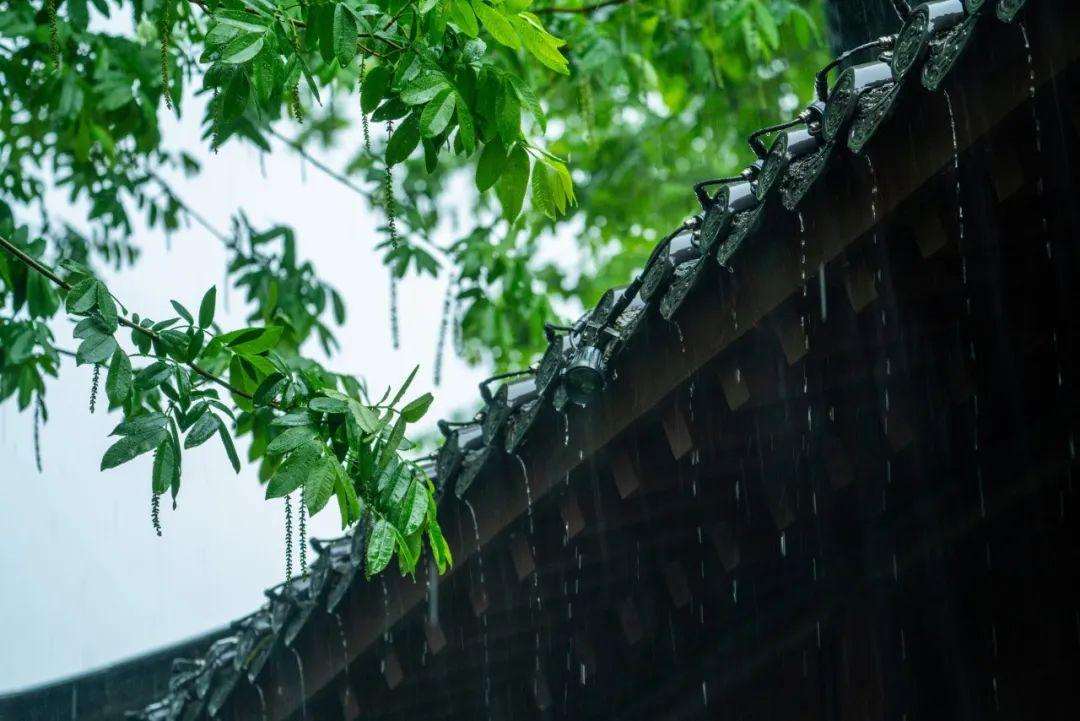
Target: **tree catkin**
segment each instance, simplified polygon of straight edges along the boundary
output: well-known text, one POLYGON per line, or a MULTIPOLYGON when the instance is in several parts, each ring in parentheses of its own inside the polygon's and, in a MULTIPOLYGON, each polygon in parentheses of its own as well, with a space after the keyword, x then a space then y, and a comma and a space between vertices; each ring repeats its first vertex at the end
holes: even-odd
POLYGON ((171 83, 169 63, 169 54, 171 38, 171 21, 170 12, 172 0, 166 0, 163 8, 162 19, 159 32, 160 50, 160 69, 163 95, 165 103, 167 109, 172 110, 173 106, 170 89, 171 83))
POLYGON ((304 123, 304 116, 303 109, 301 104, 299 88, 299 82, 293 85, 290 94, 290 108, 293 118, 298 123, 304 123))
MULTIPOLYGON (((365 152, 371 153, 370 131, 368 115, 361 110, 361 119, 365 152)), ((359 75, 359 86, 362 90, 364 80, 366 76, 366 56, 361 56, 361 61, 359 75)))
POLYGON ((151 518, 153 527, 155 532, 158 537, 162 537, 162 529, 160 521, 160 494, 152 491, 151 512, 151 518))
POLYGON ((306 519, 307 514, 305 490, 302 487, 299 512, 299 550, 300 570, 301 576, 306 576, 307 572, 307 542, 306 519))
MULTIPOLYGON (((392 250, 397 250, 399 243, 396 218, 396 207, 393 184, 392 166, 387 162, 385 174, 384 201, 387 218, 387 227, 392 250)), ((400 346, 400 341, 398 315, 398 300, 397 287, 398 279, 392 267, 390 273, 390 319, 392 346, 396 351, 400 346)), ((394 129, 392 120, 388 119, 386 126, 388 138, 392 136, 394 129)))
POLYGON ((57 7, 56 0, 47 0, 46 6, 49 24, 49 33, 50 53, 55 70, 59 71, 61 64, 61 59, 60 46, 58 32, 58 26, 57 7))
POLYGON ((293 544, 292 521, 292 512, 290 496, 286 495, 284 500, 285 506, 285 557, 286 585, 290 585, 292 578, 292 548, 293 544))
POLYGON ((95 413, 97 400, 99 389, 100 376, 101 368, 100 364, 94 364, 91 389, 89 404, 89 410, 91 414, 95 413))
POLYGON ((442 312, 439 329, 434 364, 434 385, 439 387, 441 380, 443 360, 445 353, 445 346, 446 338, 451 312, 451 305, 453 297, 454 283, 450 282, 447 286, 442 307, 442 312))
POLYGON ((42 473, 42 467, 40 443, 40 429, 42 413, 41 414, 42 402, 39 395, 35 405, 33 423, 33 437, 35 461, 38 473, 42 473))

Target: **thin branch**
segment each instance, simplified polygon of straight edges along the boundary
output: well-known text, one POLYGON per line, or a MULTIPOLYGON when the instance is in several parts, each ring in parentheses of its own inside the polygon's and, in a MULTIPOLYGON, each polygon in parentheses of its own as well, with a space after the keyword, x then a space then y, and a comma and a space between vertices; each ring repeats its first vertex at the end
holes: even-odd
MULTIPOLYGON (((50 269, 23 251, 6 238, 0 235, 0 247, 65 291, 70 291, 72 286, 57 275, 50 269)), ((223 387, 236 395, 249 399, 253 399, 252 395, 234 386, 224 379, 219 377, 195 363, 189 361, 183 363, 205 379, 223 387)), ((159 339, 160 335, 154 330, 139 325, 119 315, 117 319, 119 324, 154 339, 159 339)))
POLYGON ((302 157, 318 169, 330 177, 356 193, 366 197, 368 196, 361 188, 353 183, 350 179, 331 168, 310 154, 298 141, 289 138, 281 134, 272 127, 268 127, 268 132, 273 136, 290 147, 302 157))
MULTIPOLYGON (((269 133, 287 145, 318 169, 331 178, 370 202, 370 198, 364 190, 356 185, 347 177, 327 166, 313 156, 298 142, 282 135, 272 128, 268 128, 269 133)), ((435 259, 441 266, 446 267, 447 263, 447 252, 442 248, 426 240, 407 239, 406 242, 420 245, 433 252, 435 259)))
POLYGON ((535 9, 531 11, 535 14, 590 14, 605 7, 623 5, 633 0, 603 0, 602 2, 578 7, 559 7, 555 6, 535 9))
POLYGON ((412 6, 412 2, 406 2, 390 20, 386 24, 383 29, 384 31, 388 30, 395 25, 398 20, 404 12, 412 6))

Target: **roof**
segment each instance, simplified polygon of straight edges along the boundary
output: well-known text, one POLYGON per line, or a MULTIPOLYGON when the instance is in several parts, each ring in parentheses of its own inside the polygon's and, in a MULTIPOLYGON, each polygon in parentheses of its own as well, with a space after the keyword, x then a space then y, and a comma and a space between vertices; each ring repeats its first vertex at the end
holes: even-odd
MULTIPOLYGON (((1023 0, 945 0, 920 6, 895 40, 891 57, 848 66, 832 84, 832 91, 791 127, 781 131, 745 175, 709 187, 701 208, 661 244, 631 291, 612 289, 568 331, 553 331, 549 348, 532 372, 499 384, 474 423, 443 427, 446 440, 435 461, 441 521, 475 531, 475 537, 453 541, 458 573, 486 542, 531 515, 534 503, 665 399, 708 362, 731 366, 734 376, 723 381, 729 406, 735 407, 744 388, 732 355, 735 342, 763 322, 779 323, 777 332, 789 361, 804 354, 802 330, 771 315, 804 284, 805 267, 833 262, 850 242, 865 235, 967 147, 1028 98, 1027 75, 1026 54, 1012 46, 1016 33, 1001 22, 1017 19, 1023 0), (575 409, 564 371, 577 361, 603 373, 602 390, 588 409, 575 409), (981 89, 977 111, 961 107, 948 126, 943 93, 951 115, 973 87, 981 89), (872 181, 871 212, 844 201, 872 181), (527 485, 510 489, 502 481, 520 463, 527 485), (802 227, 802 260, 791 252, 792 224, 802 227), (581 352, 595 346, 598 358, 581 352), (664 364, 649 357, 663 353, 664 364)), ((370 647, 382 648, 381 673, 392 688, 402 681, 392 643, 380 645, 383 634, 423 603, 427 593, 424 582, 363 580, 364 538, 356 534, 313 544, 318 554, 307 577, 268 592, 268 604, 230 629, 177 649, 167 687, 152 703, 132 696, 131 717, 151 721, 202 718, 237 704, 253 709, 250 688, 255 687, 266 718, 286 718, 370 647), (325 651, 326 639, 339 635, 346 646, 342 660, 325 651), (287 678, 294 657, 301 666, 300 685, 287 678), (264 698, 262 687, 278 691, 264 698)), ((1080 28, 1080 10, 1075 3, 1031 0, 1028 20, 1035 43, 1039 78, 1045 83, 1076 61, 1080 50, 1060 28, 1080 28)), ((0 697, 0 720, 47 718, 26 711, 28 694, 0 697)), ((848 269, 848 286, 854 305, 861 294, 858 263, 848 269)), ((665 417, 664 430, 673 446, 688 431, 665 417)), ((69 680, 30 694, 62 695, 76 683, 69 680)), ((443 632, 435 625, 423 629, 433 650, 443 632)), ((171 654, 163 652, 127 663, 150 666, 171 654)), ((568 535, 575 510, 562 508, 568 535)))

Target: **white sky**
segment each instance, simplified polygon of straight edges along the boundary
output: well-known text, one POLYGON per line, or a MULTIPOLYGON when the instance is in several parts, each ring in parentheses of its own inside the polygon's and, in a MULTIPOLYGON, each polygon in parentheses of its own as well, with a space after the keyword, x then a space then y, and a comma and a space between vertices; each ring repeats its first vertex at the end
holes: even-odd
MULTIPOLYGON (((0 521, 4 547, 0 560, 0 693, 79 673, 215 628, 250 612, 263 602, 263 590, 284 577, 283 503, 265 501, 252 466, 234 475, 217 439, 185 454, 182 488, 176 513, 162 500, 163 539, 155 537, 150 520, 150 454, 103 474, 96 470, 118 417, 103 412, 88 414, 91 369, 68 362, 46 392, 51 419, 41 432, 44 473, 35 471, 31 413, 19 414, 13 402, 0 404, 0 521)), ((427 421, 476 405, 482 370, 468 370, 447 345, 441 388, 433 388, 431 371, 445 285, 410 277, 399 289, 402 350, 390 349, 387 275, 375 250, 381 218, 361 198, 309 166, 283 146, 265 158, 265 178, 255 149, 232 141, 216 155, 208 154, 200 140, 197 104, 189 104, 182 123, 170 122, 164 132, 170 146, 187 148, 204 162, 203 174, 194 182, 177 181, 177 194, 223 230, 235 208, 243 207, 257 227, 277 221, 296 229, 300 256, 313 260, 319 276, 340 290, 351 314, 337 334, 343 348, 330 366, 364 375, 374 387, 400 382, 414 363, 422 363, 413 392, 434 391, 436 399, 427 421)), ((197 227, 173 235, 170 251, 160 232, 138 232, 143 255, 135 271, 106 278, 128 309, 159 319, 173 315, 167 300, 177 298, 193 309, 209 285, 221 284, 226 254, 217 240, 197 227)), ((311 535, 327 537, 340 534, 336 509, 330 506, 309 524, 311 535)), ((57 342, 72 349, 71 326, 65 319, 56 324, 57 342)), ((231 291, 229 323, 241 327, 240 294, 231 291)), ((58 196, 51 207, 76 219, 65 198, 58 196)), ((339 168, 348 153, 322 159, 339 168)), ((464 205, 471 186, 462 183, 460 196, 464 205)))

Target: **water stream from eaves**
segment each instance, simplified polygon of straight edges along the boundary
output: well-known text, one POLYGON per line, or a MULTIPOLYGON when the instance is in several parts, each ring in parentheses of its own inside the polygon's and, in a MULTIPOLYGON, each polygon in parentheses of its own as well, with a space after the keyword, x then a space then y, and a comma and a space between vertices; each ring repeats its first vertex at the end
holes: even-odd
POLYGON ((481 608, 478 614, 481 620, 482 634, 483 667, 484 671, 483 682, 483 693, 486 707, 490 705, 491 680, 490 673, 490 659, 488 638, 487 597, 486 583, 484 574, 482 550, 482 546, 477 516, 472 505, 468 500, 464 498, 463 503, 469 511, 473 526, 476 544, 476 554, 479 577, 481 597, 479 601, 481 608))
POLYGON ((518 453, 514 455, 521 468, 523 481, 526 494, 529 541, 529 546, 533 561, 532 584, 535 601, 535 606, 533 610, 534 618, 534 627, 538 629, 535 634, 535 671, 538 675, 540 669, 541 641, 539 630, 543 607, 539 584, 539 569, 537 565, 538 560, 536 555, 534 523, 533 516, 531 487, 527 467, 523 459, 518 453))
POLYGON ((264 693, 260 685, 254 680, 249 679, 249 683, 255 690, 259 700, 261 721, 267 721, 267 708, 264 693))
POLYGON ((304 671, 302 660, 296 648, 289 646, 296 660, 299 680, 300 684, 301 704, 301 718, 307 720, 306 705, 307 696, 306 691, 304 671))
MULTIPOLYGON (((963 190, 960 172, 960 154, 954 105, 951 97, 946 90, 945 95, 950 121, 953 145, 953 167, 956 180, 956 195, 958 230, 958 245, 961 255, 961 279, 963 290, 965 315, 970 318, 972 314, 972 303, 968 272, 964 217, 963 190)), ((983 469, 981 464, 978 374, 975 373, 975 388, 972 399, 972 421, 971 444, 980 517, 985 525, 987 514, 983 476, 983 469)), ((969 355, 973 368, 977 365, 976 334, 974 322, 968 322, 968 337, 969 355)), ((996 620, 992 617, 990 621, 989 644, 993 654, 997 656, 997 641, 996 620)), ((993 569, 992 550, 988 540, 985 545, 984 572, 990 575, 993 569)), ((999 705, 998 682, 995 674, 991 673, 991 685, 995 706, 999 705)), ((1027 43, 1026 30, 1023 34, 1027 43)), ((1032 82, 1031 91, 1035 87, 1032 82)))
POLYGON ((347 705, 349 698, 351 685, 348 680, 349 674, 349 656, 347 640, 340 613, 335 611, 333 615, 339 632, 339 636, 341 643, 343 658, 343 672, 345 680, 344 691, 345 701, 347 705))

